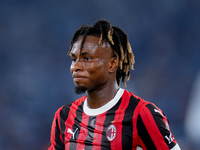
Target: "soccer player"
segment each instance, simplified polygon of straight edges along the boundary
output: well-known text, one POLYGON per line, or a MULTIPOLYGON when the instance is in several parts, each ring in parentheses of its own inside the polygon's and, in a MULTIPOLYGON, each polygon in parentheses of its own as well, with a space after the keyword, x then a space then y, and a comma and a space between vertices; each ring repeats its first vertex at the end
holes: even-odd
POLYGON ((127 35, 118 26, 113 26, 106 20, 99 20, 92 26, 84 25, 74 33, 69 52, 72 61, 70 69, 75 86, 75 91, 77 94, 86 92, 87 94, 79 99, 58 109, 55 115, 52 125, 50 145, 48 150, 133 150, 181 150, 170 130, 167 118, 165 116, 161 110, 152 103, 148 102, 120 87, 121 80, 125 88, 126 88, 125 80, 128 80, 130 76, 130 69, 133 69, 134 61, 134 57, 127 35))

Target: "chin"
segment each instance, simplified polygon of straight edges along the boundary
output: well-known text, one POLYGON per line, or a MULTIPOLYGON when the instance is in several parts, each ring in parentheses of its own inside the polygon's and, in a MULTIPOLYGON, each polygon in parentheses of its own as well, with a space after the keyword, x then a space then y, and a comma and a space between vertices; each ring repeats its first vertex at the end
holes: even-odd
POLYGON ((87 88, 82 86, 75 86, 75 93, 77 94, 81 94, 86 92, 87 90, 87 88))

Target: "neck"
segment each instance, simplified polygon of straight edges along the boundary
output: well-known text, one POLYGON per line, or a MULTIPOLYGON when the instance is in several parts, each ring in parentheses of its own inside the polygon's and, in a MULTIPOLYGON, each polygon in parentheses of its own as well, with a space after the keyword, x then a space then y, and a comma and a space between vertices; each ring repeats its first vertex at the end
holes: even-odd
POLYGON ((116 94, 119 88, 119 87, 116 82, 116 84, 102 88, 101 89, 90 92, 88 90, 87 95, 87 99, 88 107, 94 109, 98 108, 104 105, 114 98, 114 97, 116 94))

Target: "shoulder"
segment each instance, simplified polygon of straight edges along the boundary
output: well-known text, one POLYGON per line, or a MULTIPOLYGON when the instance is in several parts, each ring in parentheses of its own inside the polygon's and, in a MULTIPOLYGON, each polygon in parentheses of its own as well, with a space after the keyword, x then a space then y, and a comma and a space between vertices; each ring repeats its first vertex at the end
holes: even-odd
POLYGON ((75 110, 81 105, 83 105, 83 103, 85 100, 86 96, 84 96, 74 101, 64 105, 57 109, 56 113, 54 114, 57 116, 59 116, 63 114, 66 115, 68 115, 70 110, 75 110))
POLYGON ((129 95, 130 99, 130 103, 132 102, 137 103, 138 111, 139 113, 143 113, 143 114, 148 113, 149 110, 152 114, 156 114, 159 113, 160 115, 164 115, 161 109, 158 108, 154 103, 150 102, 147 101, 138 96, 134 95, 133 93, 129 92, 126 90, 125 89, 123 96, 124 97, 128 95, 129 95))
POLYGON ((139 97, 135 96, 135 99, 139 101, 138 107, 137 110, 137 114, 136 114, 140 119, 145 120, 151 121, 152 120, 156 121, 161 120, 165 120, 165 123, 167 119, 162 110, 155 105, 154 103, 150 102, 144 100, 139 97))
POLYGON ((147 101, 141 106, 139 114, 142 116, 146 116, 149 117, 147 116, 151 117, 151 116, 155 119, 157 117, 166 118, 162 110, 155 105, 154 103, 148 102, 147 101))
POLYGON ((147 120, 153 120, 151 119, 155 120, 156 118, 156 120, 160 118, 165 120, 166 119, 167 119, 164 114, 162 110, 157 107, 154 103, 150 102, 147 101, 138 96, 134 95, 133 93, 129 92, 126 90, 125 90, 123 95, 122 98, 128 96, 129 98, 129 106, 130 104, 133 109, 134 107, 134 115, 137 119, 139 116, 139 118, 147 120))
POLYGON ((134 93, 129 92, 126 90, 124 90, 124 94, 122 96, 122 100, 124 98, 129 99, 129 105, 131 105, 135 107, 137 111, 137 112, 144 107, 150 103, 146 101, 140 97, 133 94, 134 93))

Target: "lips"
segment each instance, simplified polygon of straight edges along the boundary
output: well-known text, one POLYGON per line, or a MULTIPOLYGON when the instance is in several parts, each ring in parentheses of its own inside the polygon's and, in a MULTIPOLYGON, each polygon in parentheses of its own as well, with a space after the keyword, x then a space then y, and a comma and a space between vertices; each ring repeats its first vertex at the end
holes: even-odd
POLYGON ((86 79, 86 77, 81 75, 74 74, 73 77, 73 79, 75 82, 80 81, 84 79, 86 79))

